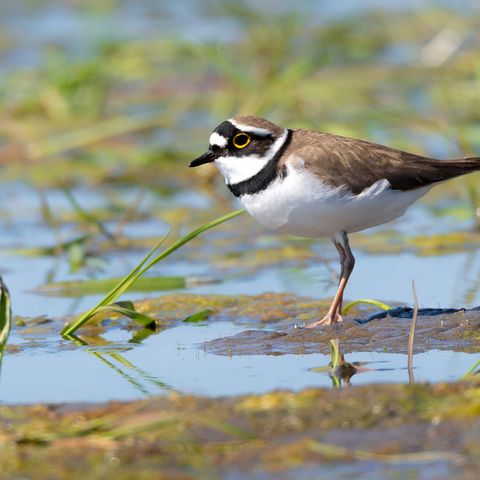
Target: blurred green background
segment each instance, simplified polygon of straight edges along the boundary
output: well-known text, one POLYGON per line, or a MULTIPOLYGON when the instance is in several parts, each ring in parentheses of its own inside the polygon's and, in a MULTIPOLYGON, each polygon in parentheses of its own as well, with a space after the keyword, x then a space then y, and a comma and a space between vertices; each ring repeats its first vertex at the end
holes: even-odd
POLYGON ((464 156, 480 153, 480 8, 477 1, 367 1, 357 2, 315 1, 310 2, 185 0, 176 2, 120 0, 92 1, 3 0, 0 6, 0 163, 4 165, 3 178, 27 177, 36 184, 123 182, 145 181, 166 186, 203 181, 211 175, 185 169, 188 160, 204 150, 210 130, 232 114, 245 113, 258 114, 289 127, 309 127, 367 139, 424 154, 441 157, 464 156))
MULTIPOLYGON (((4 277, 17 300, 29 289, 58 280, 125 275, 138 252, 150 247, 171 227, 180 227, 179 235, 237 206, 213 165, 189 170, 189 161, 205 151, 211 130, 229 116, 242 113, 262 115, 286 127, 308 127, 369 140, 439 158, 480 155, 480 3, 472 1, 389 1, 253 1, 185 0, 181 1, 5 0, 0 3, 0 212, 2 234, 0 245, 31 258, 12 257, 10 251, 0 257, 4 277), (25 278, 25 268, 37 271, 36 277, 25 278)), ((365 267, 356 268, 359 279, 369 275, 371 254, 379 256, 375 265, 383 266, 386 253, 399 276, 389 281, 387 291, 375 290, 380 298, 408 301, 412 295, 405 279, 428 274, 418 292, 429 304, 472 304, 478 296, 478 261, 470 258, 478 244, 480 194, 478 173, 449 182, 434 190, 404 219, 352 237, 354 251, 366 253, 365 267), (431 265, 401 259, 401 253, 430 256, 461 252, 466 260, 444 259, 451 283, 443 283, 441 294, 431 265)), ((306 260, 336 260, 336 252, 315 242, 275 237, 245 215, 228 225, 229 241, 214 243, 215 231, 179 252, 171 269, 173 275, 203 275, 212 268, 223 279, 233 264, 257 270, 279 262, 300 265, 306 260)), ((324 269, 318 274, 328 286, 318 287, 315 270, 300 288, 256 275, 256 283, 235 284, 234 293, 255 293, 266 290, 299 291, 324 298, 337 282, 331 270, 324 269)), ((19 300, 15 304, 30 305, 28 312, 60 311, 58 299, 47 306, 19 300)), ((361 280, 359 290, 351 289, 352 296, 365 295, 361 280)), ((220 284, 217 291, 226 293, 229 287, 220 284)), ((89 302, 71 308, 75 313, 89 302)))

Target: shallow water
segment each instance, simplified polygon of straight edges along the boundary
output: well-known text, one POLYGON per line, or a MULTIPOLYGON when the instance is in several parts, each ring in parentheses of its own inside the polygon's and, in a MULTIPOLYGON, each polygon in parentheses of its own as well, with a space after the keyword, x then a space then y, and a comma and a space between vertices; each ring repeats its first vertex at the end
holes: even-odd
MULTIPOLYGON (((90 346, 72 347, 71 342, 35 337, 36 346, 19 353, 5 356, 2 374, 2 402, 7 403, 108 401, 113 399, 128 400, 161 394, 173 390, 185 393, 212 396, 228 396, 266 392, 279 389, 300 390, 307 387, 331 387, 332 380, 327 372, 317 372, 316 368, 328 366, 331 357, 320 354, 296 355, 244 355, 228 357, 209 353, 202 348, 202 342, 239 333, 244 327, 224 322, 205 325, 183 325, 166 330, 143 341, 141 345, 128 344, 130 336, 126 331, 111 330, 103 338, 115 343, 104 347, 90 346)), ((447 351, 429 351, 414 356, 414 376, 416 382, 448 382, 458 380, 475 361, 478 355, 447 351)), ((357 374, 350 380, 353 385, 376 383, 405 383, 409 381, 406 355, 361 351, 345 355, 348 362, 360 362, 368 370, 357 374)), ((14 334, 10 342, 21 346, 23 340, 14 334)))
MULTIPOLYGON (((328 372, 315 372, 315 368, 328 365, 330 358, 324 354, 292 355, 221 356, 205 352, 201 343, 222 336, 231 336, 246 329, 232 320, 201 325, 179 325, 151 336, 139 344, 128 343, 130 336, 125 330, 112 328, 103 336, 111 344, 104 346, 79 346, 58 337, 58 328, 45 327, 44 335, 23 333, 15 326, 8 343, 15 348, 4 356, 0 381, 0 403, 127 400, 174 390, 214 396, 264 392, 281 388, 297 390, 310 386, 332 386, 328 372)), ((45 1, 35 5, 9 0, 3 3, 0 24, 8 48, 1 51, 0 79, 12 73, 42 65, 48 48, 55 46, 73 58, 93 58, 104 42, 156 40, 175 36, 185 42, 230 42, 240 37, 247 22, 219 8, 220 2, 123 2, 121 7, 104 10, 45 1)), ((95 253, 94 264, 71 273, 66 256, 20 255, 11 249, 56 245, 59 235, 64 242, 85 232, 78 227, 78 218, 71 220, 72 209, 61 190, 42 192, 60 221, 57 232, 41 218, 39 191, 21 182, 3 182, 0 191, 0 273, 11 291, 14 315, 62 319, 82 312, 102 298, 101 294, 76 298, 41 296, 34 289, 52 281, 123 276, 143 257, 146 249, 112 249, 95 253)), ((285 241, 255 225, 254 220, 241 220, 252 236, 235 242, 231 239, 246 233, 239 227, 223 225, 202 243, 197 240, 159 265, 151 274, 215 278, 223 281, 189 288, 188 292, 201 294, 252 295, 264 292, 286 293, 323 300, 332 296, 336 290, 337 254, 327 240, 311 245, 316 259, 269 259, 261 266, 228 265, 214 259, 219 239, 231 244, 231 252, 259 250, 285 241)), ((472 307, 480 304, 480 258, 478 245, 452 253, 422 256, 413 249, 371 254, 356 245, 356 235, 351 236, 357 264, 347 290, 347 299, 374 298, 387 303, 413 305, 412 283, 414 279, 420 307, 472 307)), ((145 215, 125 225, 123 232, 128 238, 161 237, 172 224, 183 222, 163 215, 176 208, 201 211, 219 204, 219 200, 184 188, 176 194, 163 195, 147 190, 140 209, 145 215)), ((400 237, 471 230, 473 220, 434 215, 428 203, 419 203, 397 222, 370 230, 372 246, 378 241, 378 253, 383 251, 379 235, 392 230, 400 237)), ((469 369, 479 356, 462 352, 429 350, 414 356, 416 382, 455 381, 469 369)), ((405 354, 370 352, 367 346, 346 356, 349 362, 365 362, 368 370, 352 377, 352 384, 409 382, 405 354)), ((72 193, 85 210, 91 212, 114 205, 118 211, 126 211, 137 197, 140 187, 108 186, 75 188, 72 193)), ((320 25, 333 19, 347 19, 384 6, 384 2, 373 0, 359 2, 313 1, 308 12, 311 23, 320 25)), ((419 52, 401 40, 382 49, 378 61, 396 65, 408 64, 419 52)), ((442 134, 418 133, 418 143, 439 157, 458 153, 458 146, 442 134)), ((423 7, 451 8, 463 15, 479 10, 478 2, 428 1, 421 2, 423 7)), ((292 7, 287 2, 246 3, 266 13, 274 4, 276 10, 292 7)), ((431 113, 419 89, 418 99, 407 107, 421 110, 425 117, 431 113)), ((418 2, 391 1, 387 9, 418 9, 418 2)), ((113 231, 121 215, 111 214, 103 224, 113 231)), ((381 142, 383 129, 373 125, 372 136, 381 142)), ((133 300, 146 297, 141 291, 124 296, 133 300)), ((161 145, 163 132, 151 134, 161 145)), ((448 199, 437 204, 451 207, 448 199)), ((200 127, 189 118, 193 129, 200 127)))
MULTIPOLYGON (((265 355, 224 357, 205 352, 200 345, 205 341, 238 333, 246 327, 225 322, 202 325, 180 325, 151 336, 139 344, 128 343, 129 334, 123 330, 108 330, 104 338, 112 343, 104 347, 76 346, 59 338, 57 330, 46 328, 44 336, 12 333, 9 343, 16 346, 16 353, 5 355, 0 382, 2 403, 127 400, 157 394, 174 389, 182 392, 217 396, 264 392, 284 388, 296 390, 311 386, 331 386, 332 381, 328 374, 311 370, 329 364, 329 357, 321 354, 271 356, 265 355)), ((412 304, 411 280, 415 279, 420 305, 431 307, 467 307, 480 303, 480 291, 474 288, 479 277, 480 265, 478 251, 472 250, 460 253, 422 257, 411 253, 372 255, 358 251, 356 269, 348 288, 348 298, 374 297, 389 302, 412 304)), ((311 247, 327 255, 329 262, 301 262, 295 265, 274 264, 246 274, 234 269, 213 268, 207 260, 189 261, 188 256, 176 255, 158 267, 155 273, 162 275, 213 276, 224 281, 189 289, 190 293, 255 294, 266 292, 290 293, 321 299, 334 295, 335 286, 331 271, 337 269, 335 253, 329 243, 320 243, 311 247)), ((65 262, 54 257, 17 255, 5 250, 0 255, 3 276, 12 294, 14 314, 28 317, 42 315, 52 318, 76 314, 92 306, 102 295, 71 298, 41 296, 31 290, 51 279, 85 278, 86 272, 70 273, 65 262)), ((22 184, 4 184, 1 196, 15 200, 19 215, 13 215, 5 208, 0 227, 3 233, 1 243, 3 247, 25 247, 54 244, 55 237, 50 227, 38 219, 38 192, 22 184)), ((454 381, 466 372, 479 355, 448 351, 428 351, 414 356, 415 380, 419 382, 454 381)), ((367 371, 353 377, 352 384, 407 382, 406 355, 385 353, 370 353, 366 350, 347 354, 347 362, 366 362, 367 371)), ((383 229, 449 231, 453 223, 451 218, 432 219, 425 205, 418 205, 403 218, 383 229)), ((87 273, 100 278, 125 274, 143 256, 143 251, 123 251, 106 253, 104 269, 87 273)), ((83 188, 73 192, 84 207, 93 209, 108 202, 108 193, 83 188)), ((199 205, 199 196, 180 195, 172 198, 147 197, 146 206, 158 202, 166 207, 199 205)), ((155 218, 140 222, 142 235, 161 236, 167 225, 155 218)), ((58 192, 47 193, 59 212, 69 211, 68 204, 58 192)), ((62 230, 65 239, 77 235, 67 221, 62 230)), ((122 188, 122 194, 127 201, 134 195, 135 189, 122 188)), ((145 293, 126 294, 129 299, 144 298, 145 293)))
MULTIPOLYGON (((37 190, 16 182, 2 185, 0 200, 4 206, 0 220, 0 270, 13 296, 15 314, 23 316, 35 316, 42 314, 54 317, 76 314, 84 310, 100 299, 102 295, 79 298, 45 297, 31 291, 49 281, 59 281, 89 277, 100 278, 125 275, 143 256, 146 251, 112 251, 107 253, 100 268, 71 274, 67 263, 51 256, 34 256, 16 255, 11 248, 26 248, 55 245, 57 240, 53 229, 39 219, 39 196, 37 190), (11 201, 15 203, 15 213, 8 208, 11 201)), ((448 308, 470 307, 480 304, 480 256, 478 250, 468 250, 459 253, 427 256, 419 256, 411 252, 372 255, 355 248, 355 235, 352 235, 352 246, 357 262, 347 290, 347 298, 354 299, 368 297, 410 305, 413 303, 411 281, 415 280, 420 306, 448 308)), ((338 269, 336 253, 328 241, 320 241, 311 247, 322 256, 327 256, 329 263, 311 261, 294 265, 277 264, 258 269, 247 274, 215 269, 208 263, 208 255, 193 262, 178 253, 157 266, 152 273, 159 275, 183 275, 193 277, 205 276, 224 279, 221 283, 199 285, 188 290, 193 293, 256 294, 266 292, 286 292, 322 299, 334 295, 336 288, 333 276, 338 269)), ((394 228, 399 234, 416 232, 429 234, 469 228, 471 221, 459 221, 450 217, 438 218, 431 215, 427 207, 420 203, 411 208, 403 218, 384 226, 368 230, 372 234, 394 228)), ((86 211, 108 204, 111 193, 120 191, 126 205, 138 189, 123 187, 103 190, 81 188, 74 191, 75 196, 86 211)), ((161 210, 173 207, 205 207, 211 202, 200 194, 181 194, 171 197, 147 196, 144 207, 146 211, 154 204, 161 210)), ((124 233, 131 237, 160 237, 168 231, 168 225, 160 219, 151 217, 130 225, 124 233)), ((62 192, 47 192, 47 198, 60 214, 71 210, 62 192)), ((78 236, 74 223, 64 222, 60 230, 64 241, 78 236)), ((260 230, 257 245, 261 249, 265 231, 260 230)), ((128 294, 131 299, 144 298, 144 293, 128 294)), ((113 230, 114 226, 105 221, 105 226, 113 230)), ((249 223, 255 229, 253 218, 249 223)))

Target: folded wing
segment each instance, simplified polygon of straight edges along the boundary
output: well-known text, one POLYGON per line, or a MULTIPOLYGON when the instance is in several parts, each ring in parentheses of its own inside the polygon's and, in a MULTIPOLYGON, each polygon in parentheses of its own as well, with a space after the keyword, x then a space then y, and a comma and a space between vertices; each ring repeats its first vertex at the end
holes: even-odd
POLYGON ((326 183, 335 187, 344 185, 354 194, 358 194, 378 181, 384 179, 388 180, 392 189, 406 191, 429 185, 472 172, 480 169, 480 157, 446 160, 438 160, 409 153, 373 143, 325 133, 316 132, 314 136, 309 136, 310 140, 308 144, 303 146, 295 145, 295 136, 292 146, 292 153, 303 160, 304 165, 321 178, 326 183))

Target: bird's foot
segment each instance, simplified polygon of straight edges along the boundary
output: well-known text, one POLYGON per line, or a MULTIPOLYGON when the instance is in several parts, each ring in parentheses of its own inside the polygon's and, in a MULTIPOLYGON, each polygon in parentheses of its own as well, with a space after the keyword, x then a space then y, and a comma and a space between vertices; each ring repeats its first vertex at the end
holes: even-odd
POLYGON ((305 328, 311 328, 322 325, 330 325, 342 322, 344 320, 343 319, 341 315, 338 311, 334 314, 328 313, 324 318, 316 322, 311 323, 307 324, 305 328))

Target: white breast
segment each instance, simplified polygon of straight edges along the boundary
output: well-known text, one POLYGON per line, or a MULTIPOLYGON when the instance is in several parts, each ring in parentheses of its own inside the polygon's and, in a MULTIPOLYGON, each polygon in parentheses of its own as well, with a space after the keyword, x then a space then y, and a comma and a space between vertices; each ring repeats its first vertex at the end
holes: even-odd
POLYGON ((309 237, 330 237, 341 231, 352 232, 363 230, 392 220, 402 215, 410 205, 426 193, 432 187, 424 187, 406 192, 390 189, 390 183, 385 179, 377 182, 358 195, 353 195, 344 187, 333 188, 326 185, 315 176, 302 169, 289 168, 286 178, 276 180, 266 189, 256 194, 242 196, 241 200, 249 213, 261 223, 273 230, 294 235, 309 237))

